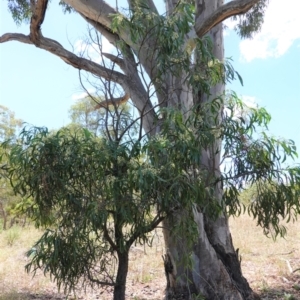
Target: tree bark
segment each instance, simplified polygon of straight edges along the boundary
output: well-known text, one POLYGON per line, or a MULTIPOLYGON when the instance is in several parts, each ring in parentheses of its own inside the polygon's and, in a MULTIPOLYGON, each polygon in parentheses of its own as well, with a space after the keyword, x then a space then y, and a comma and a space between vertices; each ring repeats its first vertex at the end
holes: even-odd
POLYGON ((123 253, 118 253, 118 269, 117 273, 116 282, 114 289, 114 300, 125 300, 126 282, 126 281, 128 270, 129 259, 129 255, 128 251, 124 251, 123 253))
MULTIPOLYGON (((206 299, 238 300, 239 299, 258 299, 250 287, 247 281, 242 274, 240 262, 238 255, 234 248, 229 228, 227 217, 224 213, 215 220, 211 220, 202 212, 195 209, 192 214, 197 225, 199 236, 197 242, 192 249, 186 249, 185 244, 184 237, 175 237, 170 234, 170 228, 177 225, 168 220, 164 224, 164 235, 167 252, 164 258, 165 267, 165 271, 167 279, 166 300, 181 299, 192 299, 192 296, 202 296, 206 299), (190 269, 183 265, 182 259, 186 253, 190 253, 189 255, 192 262, 192 268, 190 269)), ((216 176, 220 173, 220 154, 214 154, 221 151, 213 151, 221 147, 221 141, 210 152, 203 149, 198 149, 201 154, 201 166, 216 176)), ((214 47, 213 51, 215 57, 222 61, 224 60, 224 46, 223 39, 222 24, 219 24, 209 31, 214 47)), ((223 4, 223 0, 204 1, 205 3, 204 7, 198 7, 198 21, 205 20, 223 4)), ((208 97, 204 95, 194 95, 193 101, 204 102, 215 98, 223 94, 224 90, 224 85, 220 83, 211 88, 211 95, 208 97)), ((220 186, 215 186, 215 195, 221 202, 222 198, 222 190, 220 186)), ((189 106, 193 105, 189 102, 189 106)))

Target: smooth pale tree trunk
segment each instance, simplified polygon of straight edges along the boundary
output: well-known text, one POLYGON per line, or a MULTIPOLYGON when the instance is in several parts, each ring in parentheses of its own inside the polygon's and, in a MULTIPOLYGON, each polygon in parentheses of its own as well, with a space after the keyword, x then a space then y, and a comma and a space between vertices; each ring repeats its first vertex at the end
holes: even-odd
MULTIPOLYGON (((200 211, 196 209, 191 213, 197 225, 199 237, 197 242, 192 249, 187 249, 184 236, 180 237, 170 235, 170 229, 173 225, 169 220, 164 223, 164 235, 167 252, 164 258, 167 281, 166 299, 192 299, 192 295, 197 296, 202 296, 206 299, 230 299, 234 300, 243 299, 258 299, 251 289, 247 281, 242 275, 240 263, 238 255, 234 248, 230 232, 227 218, 225 213, 221 215, 215 220, 210 220, 200 211), (181 261, 189 250, 191 253, 192 269, 185 268, 181 261)), ((202 153, 201 157, 201 166, 218 176, 219 171, 220 155, 213 151, 209 152, 199 148, 199 153, 202 153)), ((212 29, 209 33, 214 45, 214 56, 223 61, 224 56, 222 25, 218 25, 212 29)), ((211 89, 211 96, 208 98, 204 96, 194 95, 193 100, 198 102, 208 101, 224 93, 224 84, 219 84, 211 89)), ((206 14, 224 1, 216 0, 206 1, 206 14)), ((222 194, 222 190, 219 186, 215 186, 215 195, 221 202, 222 194)), ((215 145, 216 148, 220 148, 220 145, 215 145)), ((176 218, 180 218, 179 214, 176 218)))

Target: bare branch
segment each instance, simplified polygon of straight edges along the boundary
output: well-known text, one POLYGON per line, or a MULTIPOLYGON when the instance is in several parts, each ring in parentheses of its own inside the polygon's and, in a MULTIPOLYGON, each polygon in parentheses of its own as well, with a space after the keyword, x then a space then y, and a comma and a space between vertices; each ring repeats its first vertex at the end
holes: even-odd
POLYGON ((23 34, 13 33, 6 33, 0 37, 0 43, 2 43, 10 41, 16 41, 27 44, 32 44, 34 43, 30 40, 29 36, 23 34))
POLYGON ((33 12, 32 10, 32 15, 30 23, 30 37, 34 44, 36 45, 40 42, 39 41, 41 34, 41 26, 44 20, 46 12, 48 1, 49 0, 38 0, 34 5, 31 1, 33 12))
POLYGON ((107 58, 111 61, 116 64, 122 69, 124 68, 124 60, 121 58, 112 54, 108 53, 102 52, 102 55, 107 58))
POLYGON ((195 30, 199 38, 203 36, 215 26, 230 17, 241 14, 245 13, 252 8, 255 4, 259 2, 259 0, 234 0, 221 6, 215 10, 212 14, 207 17, 203 19, 201 15, 197 16, 195 27, 195 30))
MULTIPOLYGON (((78 56, 71 52, 67 50, 61 45, 57 42, 51 39, 40 36, 39 39, 39 43, 37 47, 45 50, 59 57, 63 60, 68 64, 80 70, 84 70, 93 74, 99 76, 117 83, 121 85, 121 86, 125 84, 126 79, 126 75, 116 71, 109 69, 97 64, 92 61, 78 56)), ((0 43, 11 41, 17 41, 28 44, 34 44, 30 37, 22 34, 11 33, 7 33, 0 37, 0 43)))

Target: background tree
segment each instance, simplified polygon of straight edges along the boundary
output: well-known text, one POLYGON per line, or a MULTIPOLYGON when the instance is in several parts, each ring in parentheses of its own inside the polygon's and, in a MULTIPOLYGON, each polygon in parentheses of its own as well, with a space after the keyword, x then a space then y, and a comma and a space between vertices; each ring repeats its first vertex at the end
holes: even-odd
POLYGON ((82 127, 87 129, 95 135, 95 136, 108 138, 120 134, 120 131, 128 135, 129 131, 133 135, 137 133, 139 127, 137 123, 133 123, 132 114, 132 109, 127 103, 118 105, 119 106, 108 105, 105 100, 92 95, 90 95, 76 101, 76 103, 72 105, 69 111, 71 122, 68 126, 82 127))
MULTIPOLYGON (((76 11, 98 32, 102 34, 119 50, 120 56, 104 53, 105 57, 120 68, 120 71, 114 70, 83 57, 79 57, 68 51, 57 42, 41 35, 41 27, 46 14, 47 0, 32 1, 31 7, 26 1, 9 1, 9 6, 16 21, 30 20, 30 36, 19 34, 4 34, 0 39, 1 43, 13 40, 35 45, 56 55, 72 66, 90 73, 99 78, 99 83, 106 87, 109 82, 116 83, 132 101, 140 115, 140 121, 148 137, 161 133, 166 117, 164 107, 180 109, 186 119, 190 110, 197 107, 199 111, 208 110, 207 114, 201 116, 207 121, 202 125, 211 129, 217 128, 222 120, 222 100, 218 106, 208 105, 214 109, 207 109, 206 103, 210 104, 216 99, 224 99, 224 85, 227 80, 233 79, 235 73, 224 60, 223 48, 222 21, 233 16, 239 16, 238 31, 242 37, 248 37, 260 28, 267 3, 265 0, 236 0, 224 4, 222 0, 186 1, 166 1, 166 15, 159 15, 153 0, 128 0, 129 13, 126 17, 104 1, 98 0, 89 1, 73 0, 66 0, 62 2, 67 11, 76 11), (144 72, 149 76, 149 81, 145 80, 144 72)), ((167 251, 165 258, 167 281, 167 298, 177 297, 188 298, 191 293, 204 295, 207 299, 245 299, 253 297, 251 289, 241 273, 239 261, 232 243, 225 210, 225 203, 229 205, 231 213, 235 213, 237 189, 234 183, 229 181, 230 177, 223 177, 220 172, 221 156, 221 140, 225 135, 216 133, 214 143, 207 146, 199 145, 198 169, 208 183, 211 193, 204 196, 213 203, 217 202, 222 210, 215 219, 201 205, 193 213, 199 236, 194 245, 189 247, 184 233, 174 235, 172 230, 185 214, 193 212, 182 211, 182 215, 178 214, 176 220, 171 218, 164 222, 164 233, 167 251), (192 269, 187 268, 180 262, 185 253, 189 253, 192 269), (222 186, 226 186, 224 197, 222 186)), ((262 163, 253 167, 257 157, 254 150, 258 150, 270 168, 275 170, 275 166, 270 159, 278 156, 268 156, 267 152, 274 143, 261 142, 253 145, 248 156, 235 133, 232 137, 232 142, 239 146, 239 151, 231 153, 229 145, 225 150, 226 154, 236 155, 237 168, 232 168, 232 179, 241 182, 250 178, 254 180, 258 177, 255 170, 262 167, 267 170, 267 166, 262 163), (242 172, 243 162, 249 167, 242 172)), ((290 180, 276 185, 282 191, 297 180, 297 170, 286 171, 290 180)), ((274 202, 263 201, 263 203, 275 208, 272 212, 273 218, 267 218, 263 226, 269 226, 268 222, 276 220, 281 210, 276 209, 274 202)), ((262 220, 267 216, 267 207, 258 201, 255 207, 259 208, 254 215, 262 220)), ((275 175, 280 173, 275 171, 265 178, 271 181, 275 175)), ((293 194, 289 193, 288 201, 295 204, 293 194)), ((109 98, 113 100, 121 97, 112 93, 109 98)), ((287 152, 293 153, 292 144, 287 152)), ((281 179, 275 176, 278 183, 281 179)), ((286 144, 281 144, 284 149, 286 144)), ((271 199, 264 197, 260 199, 271 199)))
MULTIPOLYGON (((0 169, 0 213, 3 220, 3 229, 7 229, 7 219, 9 214, 13 214, 13 210, 15 206, 21 201, 21 197, 15 195, 6 174, 4 170, 0 169)), ((7 107, 0 105, 0 143, 9 140, 9 146, 13 145, 16 141, 18 132, 20 129, 22 124, 22 120, 16 118, 14 112, 10 111, 7 107)), ((2 148, 0 148, 0 159, 1 165, 5 165, 6 161, 2 148)))

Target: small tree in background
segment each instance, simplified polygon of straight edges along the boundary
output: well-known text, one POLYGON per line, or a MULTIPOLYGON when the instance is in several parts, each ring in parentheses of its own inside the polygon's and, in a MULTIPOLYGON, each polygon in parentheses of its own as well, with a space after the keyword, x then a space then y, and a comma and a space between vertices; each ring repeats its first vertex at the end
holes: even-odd
MULTIPOLYGON (((0 215, 3 219, 3 230, 7 229, 7 223, 9 214, 14 217, 18 215, 19 211, 15 209, 17 205, 21 200, 20 196, 15 196, 10 184, 9 180, 8 180, 5 172, 1 167, 0 172, 0 215)), ((16 143, 17 136, 18 132, 21 128, 22 120, 16 118, 14 113, 5 106, 0 105, 0 142, 9 141, 8 143, 9 147, 16 143)), ((0 148, 0 161, 2 166, 6 164, 6 159, 2 148, 0 148)))
POLYGON ((118 129, 118 131, 125 131, 127 127, 131 127, 130 133, 133 135, 137 133, 138 128, 138 124, 133 124, 132 109, 127 103, 122 104, 118 104, 117 108, 112 105, 108 105, 105 100, 98 97, 91 95, 85 97, 76 101, 76 103, 72 105, 69 111, 69 116, 71 120, 71 124, 68 126, 82 127, 87 129, 91 132, 96 136, 100 136, 115 135, 115 134, 120 135, 120 132, 114 132, 118 129), (133 128, 135 128, 136 132, 133 132, 133 128), (116 126, 119 121, 118 127, 116 126))

